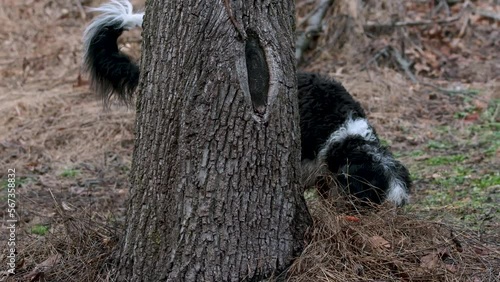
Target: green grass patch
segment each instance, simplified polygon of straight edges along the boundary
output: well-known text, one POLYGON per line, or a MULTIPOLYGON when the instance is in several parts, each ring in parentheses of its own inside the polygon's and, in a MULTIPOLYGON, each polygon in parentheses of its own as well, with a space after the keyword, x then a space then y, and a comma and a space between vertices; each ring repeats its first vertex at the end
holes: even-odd
POLYGON ((460 120, 465 118, 469 115, 475 112, 477 107, 471 106, 464 109, 464 110, 459 112, 455 112, 454 117, 456 119, 460 119, 460 120))
POLYGON ((410 157, 417 157, 421 156, 425 154, 425 152, 421 150, 414 150, 415 151, 411 151, 409 154, 410 157))
POLYGON ((17 179, 16 180, 16 187, 21 187, 19 186, 23 187, 27 185, 29 183, 33 181, 33 178, 29 177, 21 177, 17 179))
POLYGON ((35 226, 31 227, 30 232, 37 235, 44 236, 48 233, 49 229, 49 227, 45 225, 33 225, 35 226))
POLYGON ((434 183, 439 186, 445 188, 454 188, 456 187, 464 184, 466 179, 466 176, 465 176, 459 175, 461 176, 456 176, 452 177, 442 178, 434 180, 434 183))
POLYGON ((453 148, 454 144, 453 144, 450 142, 445 141, 429 140, 427 144, 427 148, 433 150, 440 150, 453 148))
POLYGON ((79 175, 80 171, 76 169, 65 169, 61 174, 62 177, 69 178, 74 178, 79 175))
POLYGON ((480 178, 472 180, 472 184, 476 187, 480 188, 481 189, 488 188, 494 186, 500 185, 500 172, 497 171, 496 173, 488 174, 484 175, 480 178))
MULTIPOLYGON (((406 209, 424 212, 435 219, 456 221, 478 230, 484 226, 500 220, 500 211, 497 206, 500 201, 500 173, 498 169, 498 155, 500 148, 500 124, 497 119, 498 115, 499 100, 489 104, 487 109, 480 114, 480 118, 474 121, 449 123, 449 124, 432 128, 434 139, 429 141, 415 151, 403 153, 410 161, 408 165, 413 179, 419 189, 415 194, 416 200, 412 206, 406 209)), ((455 117, 460 119, 479 109, 466 107, 464 111, 456 113, 455 117)))
MULTIPOLYGON (((30 177, 17 177, 14 183, 15 183, 15 188, 22 187, 26 185, 32 181, 34 179, 30 177)), ((9 187, 8 186, 9 183, 13 183, 11 182, 10 182, 6 179, 5 179, 1 181, 0 184, 1 189, 5 189, 6 191, 9 187)))
POLYGON ((5 179, 6 180, 2 180, 0 184, 0 186, 2 190, 7 190, 8 188, 8 184, 11 182, 9 182, 5 179))
POLYGON ((380 141, 381 145, 388 147, 392 146, 391 145, 391 142, 385 139, 381 138, 380 137, 380 141))
MULTIPOLYGON (((448 175, 432 180, 434 189, 425 190, 427 195, 422 199, 420 204, 430 209, 445 209, 449 215, 453 214, 469 224, 473 227, 478 224, 477 219, 484 215, 489 213, 494 210, 500 198, 497 192, 500 182, 500 172, 492 172, 479 176, 471 169, 461 167, 457 167, 448 175)), ((500 212, 497 212, 495 216, 500 217, 500 212)))
POLYGON ((424 162, 428 165, 434 166, 445 165, 455 165, 461 163, 465 160, 467 159, 467 157, 463 155, 460 154, 458 155, 441 156, 431 157, 424 162))

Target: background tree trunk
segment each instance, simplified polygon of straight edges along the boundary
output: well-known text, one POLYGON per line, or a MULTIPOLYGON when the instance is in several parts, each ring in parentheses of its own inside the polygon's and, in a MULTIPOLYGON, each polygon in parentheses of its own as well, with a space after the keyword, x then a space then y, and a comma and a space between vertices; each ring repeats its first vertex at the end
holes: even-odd
POLYGON ((127 216, 127 225, 120 251, 117 276, 118 281, 256 281, 283 272, 303 249, 303 236, 310 220, 299 181, 300 143, 294 50, 294 0, 286 0, 275 3, 238 1, 173 1, 149 0, 147 4, 144 30, 140 88, 137 109, 136 138, 131 175, 132 187, 127 216))
POLYGON ((330 39, 333 44, 340 50, 341 49, 346 52, 346 56, 353 57, 359 56, 359 46, 366 46, 366 39, 363 28, 365 20, 363 16, 362 9, 363 4, 361 0, 335 0, 334 3, 333 13, 334 29, 335 27, 333 38, 330 39))

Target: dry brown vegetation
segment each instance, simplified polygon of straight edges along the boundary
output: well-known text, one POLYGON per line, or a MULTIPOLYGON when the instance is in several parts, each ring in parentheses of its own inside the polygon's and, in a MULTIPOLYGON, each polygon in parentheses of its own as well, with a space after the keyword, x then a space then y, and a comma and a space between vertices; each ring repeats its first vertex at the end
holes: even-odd
MULTIPOLYGON (((400 1, 365 1, 366 7, 341 6, 337 0, 327 11, 321 29, 311 34, 313 38, 299 68, 329 74, 341 81, 351 93, 361 101, 380 134, 404 162, 408 164, 415 180, 413 203, 403 211, 386 207, 367 213, 343 209, 333 201, 309 200, 315 226, 308 233, 309 244, 290 270, 290 281, 500 281, 499 188, 499 107, 500 41, 499 22, 500 6, 494 1, 448 1, 456 4, 444 5, 447 1, 400 1)), ((98 5, 101 1, 23 0, 3 0, 0 4, 0 147, 1 214, 7 219, 6 177, 8 168, 16 168, 17 190, 17 273, 12 277, 3 271, 1 281, 108 281, 114 252, 120 235, 129 184, 127 174, 130 167, 134 138, 134 112, 116 104, 107 111, 89 90, 85 74, 80 73, 82 32, 91 17, 80 7, 98 5)), ((320 1, 297 0, 298 32, 307 29, 307 17, 320 1)), ((137 58, 140 53, 140 30, 125 34, 121 40, 123 47, 137 58)), ((6 270, 6 251, 0 254, 0 271, 6 270)), ((2 229, 0 241, 4 250, 9 234, 2 229)), ((140 6, 144 1, 132 1, 140 6)))
POLYGON ((312 240, 292 267, 290 281, 495 281, 498 277, 498 260, 494 260, 498 253, 498 249, 491 249, 475 235, 455 229, 449 225, 430 221, 409 213, 399 213, 389 208, 382 208, 363 215, 352 216, 333 205, 323 203, 311 205, 315 221, 315 225, 310 234, 312 240))

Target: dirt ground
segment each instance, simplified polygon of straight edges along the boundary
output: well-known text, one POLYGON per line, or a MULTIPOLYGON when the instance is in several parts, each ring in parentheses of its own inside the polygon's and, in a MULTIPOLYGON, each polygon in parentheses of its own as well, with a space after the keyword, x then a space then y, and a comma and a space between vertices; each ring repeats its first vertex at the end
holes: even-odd
MULTIPOLYGON (((129 184, 127 174, 130 168, 134 139, 134 110, 116 104, 104 111, 101 102, 89 91, 86 75, 81 72, 82 32, 92 16, 79 5, 80 1, 46 0, 3 0, 0 4, 0 137, 0 154, 1 214, 6 221, 9 217, 7 195, 9 169, 15 169, 18 256, 23 258, 16 265, 25 272, 16 278, 22 281, 39 281, 43 275, 39 265, 61 260, 56 255, 60 246, 47 239, 50 234, 60 232, 68 218, 84 218, 110 226, 122 224, 129 184), (35 251, 37 245, 46 249, 35 251), (61 218, 61 213, 70 214, 61 218)), ((476 236, 482 244, 499 247, 500 243, 500 171, 500 51, 498 22, 490 21, 476 28, 480 43, 468 45, 447 65, 439 67, 440 74, 432 73, 422 63, 419 69, 425 82, 443 88, 469 91, 443 92, 434 87, 412 83, 402 70, 386 65, 363 68, 363 62, 353 63, 325 48, 311 54, 301 68, 326 73, 338 79, 363 104, 380 135, 411 171, 414 184, 412 203, 405 208, 406 213, 429 220, 451 224, 476 236)), ((140 53, 140 31, 128 33, 120 39, 123 47, 137 58, 140 53)), ((491 278, 500 280, 500 265, 495 266, 491 278)), ((10 234, 2 228, 0 242, 7 242, 10 234)), ((6 253, 2 251, 0 272, 5 269, 6 253)), ((83 1, 83 6, 96 6, 100 1, 83 1)), ((483 281, 471 277, 453 281, 483 281)), ((57 281, 77 281, 65 276, 57 281)), ((499 5, 492 5, 492 10, 500 13, 499 5)), ((140 6, 142 1, 134 1, 140 6)))

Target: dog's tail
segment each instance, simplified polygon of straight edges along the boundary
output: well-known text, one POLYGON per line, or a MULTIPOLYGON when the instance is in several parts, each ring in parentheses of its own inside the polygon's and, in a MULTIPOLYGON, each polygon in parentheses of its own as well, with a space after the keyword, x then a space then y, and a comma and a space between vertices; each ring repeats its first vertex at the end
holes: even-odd
POLYGON ((94 19, 84 32, 84 53, 83 62, 85 70, 89 72, 90 76, 90 83, 92 88, 98 95, 102 97, 106 104, 114 93, 121 102, 129 103, 138 84, 139 78, 139 67, 130 57, 123 53, 118 48, 117 40, 123 31, 142 26, 143 18, 144 13, 133 13, 133 8, 131 3, 127 0, 111 0, 111 2, 89 10, 102 13, 94 19))

